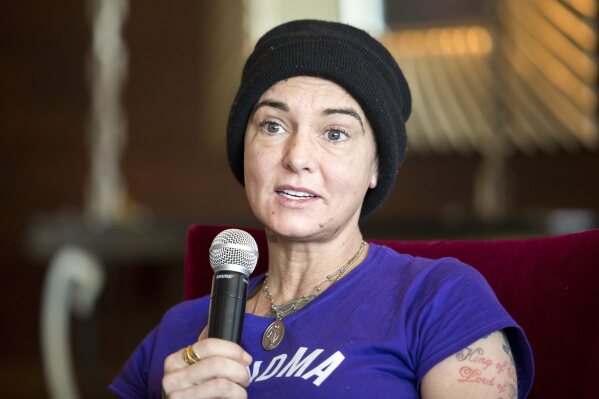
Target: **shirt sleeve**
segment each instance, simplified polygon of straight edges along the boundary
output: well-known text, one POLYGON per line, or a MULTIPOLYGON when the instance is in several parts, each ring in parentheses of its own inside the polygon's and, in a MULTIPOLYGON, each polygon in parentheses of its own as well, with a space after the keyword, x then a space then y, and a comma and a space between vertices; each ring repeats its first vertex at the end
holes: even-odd
POLYGON ((109 386, 108 390, 117 397, 130 399, 131 398, 149 398, 148 387, 148 377, 152 353, 156 338, 157 331, 155 329, 150 332, 136 349, 124 365, 121 371, 109 386))
POLYGON ((109 387, 109 391, 118 397, 125 398, 162 398, 162 380, 164 373, 164 361, 167 356, 196 341, 200 332, 207 322, 208 312, 209 296, 194 300, 182 302, 174 306, 167 311, 160 322, 144 339, 127 361, 120 372, 109 387))
POLYGON ((426 373, 435 365, 481 338, 497 330, 505 330, 512 349, 518 373, 519 397, 526 397, 531 388, 534 369, 531 350, 523 330, 511 317, 499 302, 491 288, 482 275, 477 270, 452 258, 445 258, 437 261, 426 275, 422 279, 414 296, 413 303, 406 325, 412 332, 411 336, 413 341, 410 345, 415 363, 418 384, 420 384, 426 373))

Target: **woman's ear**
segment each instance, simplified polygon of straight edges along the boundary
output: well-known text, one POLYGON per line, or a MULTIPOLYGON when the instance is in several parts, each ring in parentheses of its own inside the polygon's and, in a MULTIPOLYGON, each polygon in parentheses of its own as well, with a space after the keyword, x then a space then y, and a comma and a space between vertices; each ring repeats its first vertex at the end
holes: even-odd
POLYGON ((370 176, 370 181, 368 184, 368 188, 373 189, 371 188, 375 188, 379 180, 379 158, 378 153, 375 152, 374 157, 372 161, 372 173, 370 176))
POLYGON ((373 169, 369 184, 369 189, 373 189, 377 186, 378 180, 378 162, 376 163, 373 169))

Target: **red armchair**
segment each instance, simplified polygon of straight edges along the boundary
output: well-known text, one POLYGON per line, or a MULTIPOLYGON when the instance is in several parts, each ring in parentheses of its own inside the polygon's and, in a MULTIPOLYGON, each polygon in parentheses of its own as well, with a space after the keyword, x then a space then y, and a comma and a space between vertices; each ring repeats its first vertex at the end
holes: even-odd
MULTIPOLYGON (((559 236, 516 240, 475 241, 373 241, 390 247, 400 252, 431 258, 450 256, 457 258, 479 270, 485 277, 506 309, 525 330, 531 344, 535 360, 536 374, 530 398, 595 398, 599 389, 599 383, 596 379, 599 365, 599 325, 597 315, 599 307, 599 229, 559 236)), ((184 299, 191 299, 210 293, 212 271, 209 265, 208 249, 214 237, 229 226, 211 226, 193 225, 188 233, 184 286, 184 299)), ((265 271, 268 260, 264 230, 254 229, 244 229, 254 236, 258 245, 260 256, 255 274, 265 271)))

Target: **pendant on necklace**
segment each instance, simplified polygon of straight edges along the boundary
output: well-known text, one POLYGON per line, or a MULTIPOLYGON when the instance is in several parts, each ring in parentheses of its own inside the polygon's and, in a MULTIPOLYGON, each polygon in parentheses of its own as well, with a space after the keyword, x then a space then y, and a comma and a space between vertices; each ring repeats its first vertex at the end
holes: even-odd
POLYGON ((265 350, 272 350, 276 348, 282 340, 284 336, 285 332, 285 327, 280 319, 276 318, 267 328, 264 333, 262 339, 262 345, 265 350))

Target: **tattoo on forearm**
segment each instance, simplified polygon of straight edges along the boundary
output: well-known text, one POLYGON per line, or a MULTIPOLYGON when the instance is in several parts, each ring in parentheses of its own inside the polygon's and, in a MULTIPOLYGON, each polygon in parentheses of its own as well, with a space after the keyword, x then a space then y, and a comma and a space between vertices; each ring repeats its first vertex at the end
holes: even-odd
POLYGON ((495 381, 495 377, 488 378, 483 375, 481 370, 476 368, 472 368, 468 366, 465 366, 459 369, 460 377, 457 381, 460 382, 470 382, 482 384, 492 386, 496 385, 495 381))
POLYGON ((455 356, 458 361, 466 361, 480 364, 484 371, 493 364, 493 361, 483 356, 485 351, 481 348, 477 348, 473 349, 468 347, 458 352, 455 356))
POLYGON ((500 373, 491 373, 492 368, 487 372, 479 368, 467 366, 462 366, 459 371, 459 376, 456 382, 483 385, 494 388, 498 394, 506 394, 511 398, 515 398, 517 394, 514 384, 515 384, 515 373, 512 378, 507 375, 500 375, 500 373))
POLYGON ((503 342, 502 347, 504 351, 508 356, 509 357, 512 364, 512 365, 516 365, 515 364, 512 352, 508 341, 506 336, 504 332, 502 330, 501 334, 503 339, 503 342))
POLYGON ((502 348, 508 356, 508 361, 502 355, 502 359, 498 360, 485 355, 485 350, 481 347, 467 347, 455 354, 455 359, 465 364, 459 370, 459 375, 456 382, 463 383, 482 385, 495 389, 499 399, 517 398, 517 392, 516 387, 517 376, 512 353, 507 339, 502 332, 503 341, 502 348))
POLYGON ((516 389, 513 384, 510 384, 509 387, 509 392, 508 394, 510 398, 515 398, 517 397, 517 393, 516 389))
POLYGON ((516 377, 516 372, 514 366, 506 361, 505 361, 501 363, 497 362, 495 366, 496 366, 497 374, 502 374, 504 371, 510 379, 515 379, 516 377))
POLYGON ((466 348, 460 351, 456 354, 456 357, 458 361, 471 360, 474 355, 478 354, 483 355, 485 351, 481 348, 477 348, 473 349, 469 347, 466 347, 466 348))

